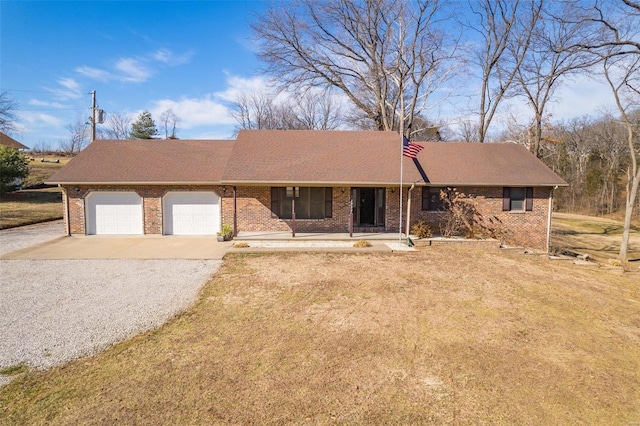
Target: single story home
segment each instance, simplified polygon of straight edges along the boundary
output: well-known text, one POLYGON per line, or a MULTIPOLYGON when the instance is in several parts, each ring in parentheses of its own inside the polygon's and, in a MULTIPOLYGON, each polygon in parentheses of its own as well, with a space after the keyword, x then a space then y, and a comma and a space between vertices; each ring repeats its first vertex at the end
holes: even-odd
POLYGON ((234 233, 284 231, 339 233, 348 232, 351 215, 355 232, 400 232, 400 189, 402 180, 403 216, 412 222, 422 219, 430 223, 435 231, 446 213, 441 210, 437 195, 442 188, 455 188, 474 197, 483 215, 496 217, 507 230, 505 243, 540 249, 547 249, 551 216, 553 188, 568 185, 544 164, 520 145, 441 142, 426 142, 415 159, 402 156, 402 140, 397 132, 355 131, 241 130, 235 140, 100 140, 92 143, 48 180, 62 187, 68 234, 175 234, 210 235, 219 231, 223 223, 233 225, 234 233))
POLYGON ((20 150, 26 150, 30 149, 28 147, 2 132, 0 132, 0 145, 20 150))

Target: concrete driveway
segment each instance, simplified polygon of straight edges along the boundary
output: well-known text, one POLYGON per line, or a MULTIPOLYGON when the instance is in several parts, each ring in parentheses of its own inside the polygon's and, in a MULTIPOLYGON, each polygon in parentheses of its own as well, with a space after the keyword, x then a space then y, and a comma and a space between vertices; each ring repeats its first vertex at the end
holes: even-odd
POLYGON ((231 247, 232 242, 217 242, 216 237, 198 236, 62 236, 46 242, 5 254, 0 258, 9 260, 24 259, 40 260, 103 259, 192 259, 221 260, 231 247))

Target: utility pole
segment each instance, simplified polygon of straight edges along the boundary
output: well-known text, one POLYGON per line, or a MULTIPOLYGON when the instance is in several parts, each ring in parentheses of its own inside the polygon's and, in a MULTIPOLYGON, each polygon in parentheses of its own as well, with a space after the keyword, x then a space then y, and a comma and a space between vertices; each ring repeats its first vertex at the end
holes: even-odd
POLYGON ((90 122, 91 126, 91 134, 90 143, 94 142, 96 138, 96 124, 101 124, 105 122, 106 113, 101 109, 97 108, 96 95, 96 91, 94 90, 89 93, 92 95, 92 102, 90 122))
POLYGON ((95 141, 96 137, 96 107, 97 109, 96 102, 96 91, 94 90, 90 92, 92 96, 91 119, 91 135, 90 142, 92 143, 95 141))

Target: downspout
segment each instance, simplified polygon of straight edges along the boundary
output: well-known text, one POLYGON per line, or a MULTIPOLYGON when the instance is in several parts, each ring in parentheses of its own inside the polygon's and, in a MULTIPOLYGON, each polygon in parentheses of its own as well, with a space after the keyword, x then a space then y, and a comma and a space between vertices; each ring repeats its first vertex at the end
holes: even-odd
POLYGON ((415 187, 415 183, 412 183, 410 188, 408 189, 407 204, 407 209, 406 230, 406 236, 407 240, 409 238, 410 224, 411 201, 411 193, 412 191, 415 187))
POLYGON ((547 231, 547 239, 546 243, 547 253, 549 253, 550 249, 551 228, 552 216, 552 207, 553 195, 553 191, 559 187, 555 185, 555 187, 549 190, 548 212, 547 231))
POLYGON ((58 187, 61 188, 64 193, 64 197, 65 201, 64 205, 65 211, 65 228, 67 236, 71 235, 70 231, 69 206, 69 200, 68 191, 63 187, 59 184, 58 183, 58 187))

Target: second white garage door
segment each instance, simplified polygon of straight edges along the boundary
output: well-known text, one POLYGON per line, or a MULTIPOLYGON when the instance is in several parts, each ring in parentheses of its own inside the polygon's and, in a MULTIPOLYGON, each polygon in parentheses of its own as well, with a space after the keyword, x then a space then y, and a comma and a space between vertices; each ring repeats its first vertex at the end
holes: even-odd
POLYGON ((217 194, 213 192, 168 192, 163 199, 163 223, 165 235, 215 235, 220 229, 220 200, 217 194))

